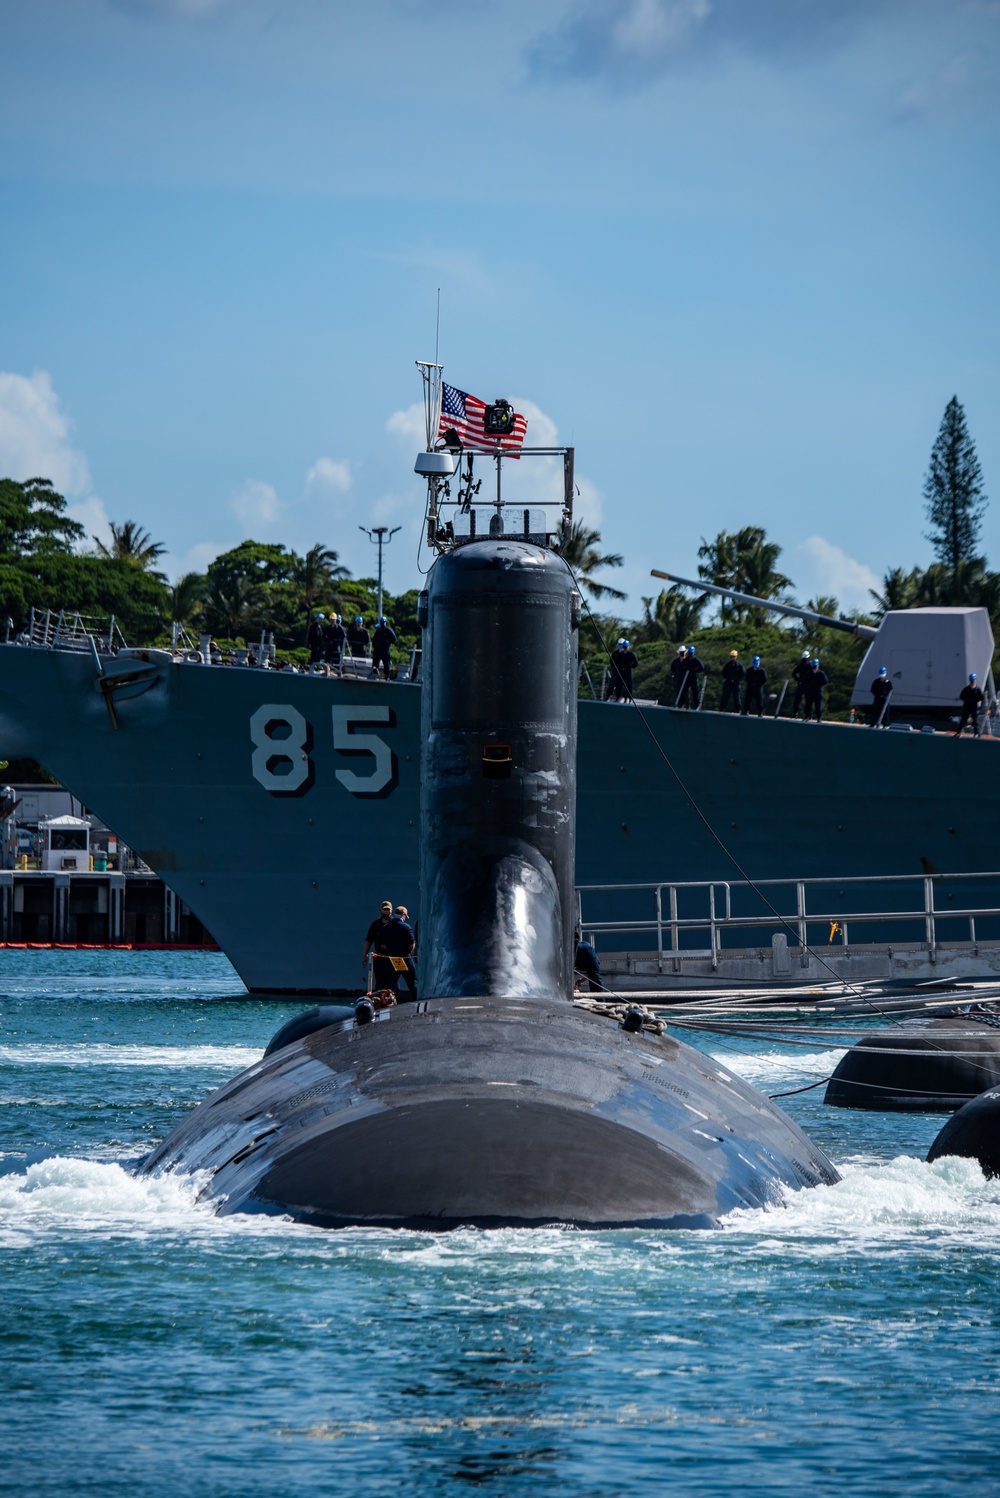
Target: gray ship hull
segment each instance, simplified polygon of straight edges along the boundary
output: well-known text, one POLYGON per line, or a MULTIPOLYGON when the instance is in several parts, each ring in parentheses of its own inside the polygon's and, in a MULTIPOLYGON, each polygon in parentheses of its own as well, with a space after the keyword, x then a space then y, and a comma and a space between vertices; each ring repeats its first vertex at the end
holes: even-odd
MULTIPOLYGON (((106 668, 124 679, 109 695, 89 653, 0 645, 0 749, 5 756, 33 755, 113 828, 199 916, 252 991, 313 995, 355 994, 364 983, 361 955, 364 934, 383 897, 418 907, 420 687, 191 664, 156 652, 117 657, 106 668)), ((700 809, 753 879, 986 871, 996 867, 996 742, 756 719, 651 708, 643 720, 629 707, 583 701, 579 705, 577 879, 580 884, 735 878, 737 871, 698 813, 700 809)))

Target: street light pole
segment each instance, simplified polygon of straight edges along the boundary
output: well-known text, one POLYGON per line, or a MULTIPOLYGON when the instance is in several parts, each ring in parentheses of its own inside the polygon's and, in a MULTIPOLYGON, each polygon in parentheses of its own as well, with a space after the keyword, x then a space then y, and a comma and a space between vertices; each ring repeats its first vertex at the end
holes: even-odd
POLYGON ((378 578, 377 589, 379 618, 383 613, 383 545, 388 545, 393 535, 399 531, 401 527, 389 528, 385 526, 370 528, 363 526, 358 527, 368 535, 370 541, 378 546, 378 578))

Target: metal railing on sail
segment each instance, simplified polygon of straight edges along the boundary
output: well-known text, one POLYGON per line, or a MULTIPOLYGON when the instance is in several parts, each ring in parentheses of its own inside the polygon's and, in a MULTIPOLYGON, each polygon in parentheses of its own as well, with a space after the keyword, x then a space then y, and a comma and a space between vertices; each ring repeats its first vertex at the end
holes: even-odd
POLYGON ((769 929, 795 933, 800 949, 829 947, 830 942, 809 941, 808 926, 828 926, 839 950, 850 947, 850 923, 873 925, 921 922, 927 949, 934 953, 938 946, 938 921, 968 920, 969 942, 977 946, 976 921, 1000 917, 1000 904, 942 909, 935 902, 935 888, 973 880, 982 883, 997 882, 1000 897, 1000 871, 941 875, 856 876, 844 879, 828 877, 794 880, 664 882, 653 884, 606 884, 577 886, 577 922, 590 939, 617 934, 656 935, 656 955, 659 962, 711 958, 713 968, 718 966, 723 934, 740 930, 769 929), (921 887, 922 903, 905 910, 808 910, 807 894, 821 887, 875 886, 921 887), (599 920, 587 919, 583 907, 585 895, 653 894, 655 914, 652 918, 599 920), (794 888, 795 911, 783 911, 776 899, 773 910, 760 915, 732 914, 733 890, 750 892, 794 888), (702 892, 707 895, 708 915, 680 916, 678 899, 680 892, 702 892), (679 945, 682 933, 708 930, 710 945, 706 948, 686 948, 679 945), (670 946, 664 948, 664 935, 669 934, 670 946))

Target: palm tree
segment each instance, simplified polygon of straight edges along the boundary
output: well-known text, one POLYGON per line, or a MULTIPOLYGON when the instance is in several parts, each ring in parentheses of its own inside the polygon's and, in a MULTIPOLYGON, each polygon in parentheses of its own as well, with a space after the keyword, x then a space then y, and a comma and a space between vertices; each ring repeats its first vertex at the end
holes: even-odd
POLYGON ((586 589, 593 598, 625 598, 625 593, 607 584, 595 581, 591 574, 603 567, 622 567, 624 558, 619 554, 601 554, 597 549, 601 543, 600 532, 587 528, 581 520, 573 523, 570 532, 561 549, 563 556, 575 573, 582 587, 586 589))
MULTIPOLYGON (((776 543, 768 542, 763 527, 747 526, 734 533, 720 532, 712 543, 703 538, 699 551, 699 576, 721 587, 731 587, 733 591, 767 599, 775 598, 792 586, 790 579, 776 569, 776 564, 782 548, 776 543)), ((721 622, 743 622, 750 619, 759 626, 768 618, 768 611, 722 599, 720 607, 721 622)))
POLYGON ((137 522, 128 520, 120 524, 109 522, 112 539, 110 547, 105 545, 99 538, 94 538, 98 554, 108 559, 130 561, 145 570, 151 570, 153 564, 167 549, 161 544, 153 542, 149 533, 141 528, 137 522))
POLYGON ((271 620, 267 614, 268 598, 268 586, 255 583, 247 577, 237 577, 228 588, 219 579, 212 582, 204 602, 204 613, 206 625, 211 632, 230 640, 240 636, 246 638, 260 628, 270 628, 271 620))
POLYGON ((919 568, 914 568, 908 573, 900 566, 886 573, 883 579, 881 594, 873 589, 869 590, 876 605, 875 612, 877 618, 892 610, 904 609, 916 606, 924 576, 919 568))
POLYGON ((294 580, 300 591, 300 606, 310 616, 315 603, 322 601, 339 605, 341 601, 334 587, 335 580, 347 577, 349 571, 338 563, 338 553, 315 543, 302 558, 293 553, 294 580))
POLYGON ((707 594, 693 599, 679 586, 674 586, 667 590, 662 590, 655 601, 651 598, 643 598, 644 616, 641 628, 642 634, 646 641, 663 640, 672 644, 681 643, 701 626, 701 617, 708 600, 707 594))
POLYGON ((184 625, 194 622, 202 612, 208 589, 207 577, 196 572, 189 572, 181 577, 171 590, 171 616, 174 622, 184 625))

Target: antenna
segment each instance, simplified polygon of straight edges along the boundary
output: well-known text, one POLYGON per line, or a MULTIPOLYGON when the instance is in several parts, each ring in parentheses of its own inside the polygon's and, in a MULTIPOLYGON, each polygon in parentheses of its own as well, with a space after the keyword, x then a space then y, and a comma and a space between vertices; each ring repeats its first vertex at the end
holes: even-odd
POLYGON ((435 364, 439 366, 440 358, 439 350, 440 346, 440 321, 441 291, 440 286, 437 290, 436 336, 435 334, 435 364))

